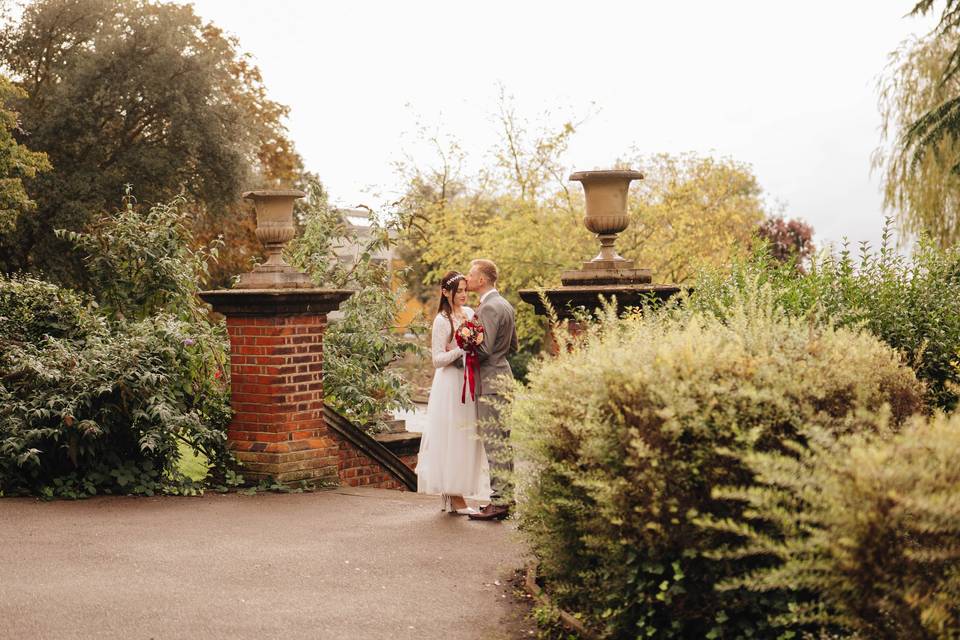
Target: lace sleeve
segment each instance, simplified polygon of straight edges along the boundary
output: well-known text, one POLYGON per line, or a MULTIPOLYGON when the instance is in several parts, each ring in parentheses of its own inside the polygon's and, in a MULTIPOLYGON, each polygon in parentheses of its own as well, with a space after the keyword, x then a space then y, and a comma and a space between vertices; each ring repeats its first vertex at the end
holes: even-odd
POLYGON ((459 348, 455 348, 449 351, 445 351, 445 345, 450 341, 451 335, 451 329, 448 319, 439 313, 435 319, 433 325, 431 347, 433 367, 437 368, 441 368, 451 364, 463 356, 463 350, 459 348))

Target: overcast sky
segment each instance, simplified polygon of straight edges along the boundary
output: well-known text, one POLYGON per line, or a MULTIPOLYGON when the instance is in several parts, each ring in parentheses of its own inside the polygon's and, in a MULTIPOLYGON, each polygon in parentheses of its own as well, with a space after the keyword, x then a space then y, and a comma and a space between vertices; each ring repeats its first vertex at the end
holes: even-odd
POLYGON ((753 1, 542 2, 525 0, 475 2, 254 0, 197 0, 195 11, 238 37, 243 49, 255 56, 272 98, 291 107, 289 130, 309 169, 319 174, 338 206, 377 205, 398 189, 392 163, 412 149, 418 121, 456 136, 470 155, 480 158, 498 138, 493 118, 500 83, 516 98, 517 111, 533 120, 547 108, 558 115, 594 113, 577 133, 568 156, 570 169, 602 168, 634 147, 644 153, 693 151, 727 156, 751 164, 768 199, 814 225, 817 243, 842 239, 878 241, 883 217, 879 179, 870 175, 870 154, 878 143, 877 81, 891 52, 907 37, 928 31, 934 20, 907 18, 911 0, 753 1))

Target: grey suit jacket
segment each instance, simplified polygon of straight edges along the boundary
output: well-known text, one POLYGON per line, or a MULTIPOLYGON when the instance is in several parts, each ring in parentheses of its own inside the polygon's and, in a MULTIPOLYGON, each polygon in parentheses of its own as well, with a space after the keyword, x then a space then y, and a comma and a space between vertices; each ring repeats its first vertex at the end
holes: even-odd
POLYGON ((503 375, 514 377, 507 358, 508 354, 517 352, 519 348, 515 322, 515 312, 510 303, 496 292, 491 292, 478 308, 477 315, 485 330, 485 339, 478 349, 479 375, 478 393, 485 395, 495 395, 500 392, 494 380, 503 375))

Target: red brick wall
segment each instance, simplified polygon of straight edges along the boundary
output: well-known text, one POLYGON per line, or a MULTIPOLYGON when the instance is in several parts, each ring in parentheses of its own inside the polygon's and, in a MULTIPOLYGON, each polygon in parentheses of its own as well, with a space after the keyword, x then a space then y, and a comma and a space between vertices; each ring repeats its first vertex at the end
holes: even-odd
MULTIPOLYGON (((322 343, 327 321, 323 314, 265 317, 228 316, 226 321, 231 347, 231 375, 233 418, 228 428, 228 439, 235 454, 244 466, 244 475, 254 480, 270 476, 281 482, 316 481, 339 481, 343 485, 399 489, 405 488, 385 470, 335 433, 327 429, 323 415, 323 358, 322 343)), ((416 466, 416 455, 401 458, 412 468, 416 466)))
MULTIPOLYGON (((343 485, 399 489, 405 488, 385 470, 327 427, 323 415, 323 337, 326 327, 326 316, 320 314, 264 317, 228 316, 226 321, 231 347, 231 402, 234 413, 227 435, 232 449, 244 466, 244 475, 253 480, 270 476, 281 482, 316 481, 338 481, 343 485)), ((412 468, 416 466, 416 454, 401 458, 412 468)))
POLYGON ((304 480, 333 479, 338 465, 339 443, 328 434, 323 416, 322 341, 326 325, 326 315, 311 314, 268 317, 227 316, 227 327, 231 344, 231 374, 233 418, 228 430, 228 438, 238 458, 244 463, 245 473, 254 478, 270 476, 284 483, 304 480))
MULTIPOLYGON (((388 489, 406 490, 406 487, 394 478, 376 462, 372 460, 347 442, 341 441, 339 456, 338 474, 342 485, 354 487, 365 486, 388 489)), ((415 468, 417 456, 415 455, 402 456, 401 460, 411 468, 415 468)))

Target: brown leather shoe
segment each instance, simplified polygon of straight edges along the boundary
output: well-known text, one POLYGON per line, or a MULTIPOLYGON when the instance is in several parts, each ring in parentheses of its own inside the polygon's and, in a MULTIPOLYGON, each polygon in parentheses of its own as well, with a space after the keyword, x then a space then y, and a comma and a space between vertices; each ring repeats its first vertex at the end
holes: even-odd
POLYGON ((469 519, 486 521, 501 520, 505 519, 509 514, 509 507, 501 505, 488 504, 481 509, 480 513, 468 515, 469 519))

